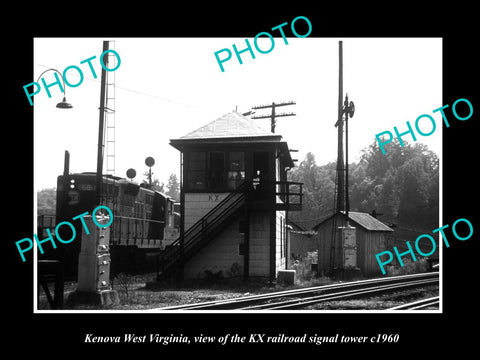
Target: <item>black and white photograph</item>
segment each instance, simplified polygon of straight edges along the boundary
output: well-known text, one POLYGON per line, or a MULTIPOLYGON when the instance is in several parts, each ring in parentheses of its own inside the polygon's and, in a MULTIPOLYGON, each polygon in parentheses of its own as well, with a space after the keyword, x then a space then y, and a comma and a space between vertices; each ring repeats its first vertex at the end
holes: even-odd
POLYGON ((5 151, 21 178, 12 217, 7 240, 8 255, 16 270, 14 302, 21 308, 18 313, 30 323, 42 345, 54 338, 92 354, 107 349, 112 355, 127 349, 161 353, 207 351, 211 356, 227 351, 260 348, 324 354, 350 352, 381 354, 416 347, 418 355, 433 354, 443 345, 466 346, 458 341, 473 338, 470 330, 458 328, 466 316, 473 296, 477 216, 471 205, 477 197, 474 142, 479 90, 472 91, 479 70, 470 69, 475 55, 466 38, 460 39, 442 28, 413 33, 350 30, 324 32, 323 18, 310 11, 287 11, 254 17, 255 21, 235 20, 227 31, 217 27, 197 31, 197 23, 189 23, 177 34, 165 24, 151 33, 121 29, 86 34, 37 30, 23 38, 26 71, 15 82, 15 100, 24 118, 13 121, 25 155, 13 156, 13 149, 5 151))
MULTIPOLYGON (((442 44, 439 38, 395 38, 317 39, 295 36, 282 39, 264 35, 251 41, 238 38, 167 39, 155 38, 83 39, 35 38, 35 63, 41 79, 35 96, 35 176, 37 188, 37 237, 47 239, 36 251, 40 268, 58 259, 64 279, 64 310, 231 310, 384 310, 428 300, 427 310, 441 309, 440 297, 438 236, 414 239, 439 227, 441 140, 442 113, 431 111, 442 106, 442 44), (190 57, 207 49, 220 49, 224 46, 239 57, 223 63, 223 72, 215 57, 190 57), (146 57, 140 49, 149 49, 149 56, 163 60, 162 53, 177 55, 160 66, 142 66, 146 57), (91 217, 110 216, 109 227, 99 227, 91 217), (385 121, 393 98, 400 104, 390 121, 385 121), (45 146, 47 134, 55 134, 60 140, 45 146), (63 56, 74 63, 60 71, 63 56), (72 48, 60 58, 57 49, 72 48), (268 55, 257 51, 272 48, 268 55), (401 294, 398 282, 405 283, 401 294)), ((48 291, 37 294, 37 310, 49 310, 48 291)), ((463 102, 457 112, 469 113, 468 103, 463 102)), ((307 18, 299 18, 307 27, 313 26, 307 18)))

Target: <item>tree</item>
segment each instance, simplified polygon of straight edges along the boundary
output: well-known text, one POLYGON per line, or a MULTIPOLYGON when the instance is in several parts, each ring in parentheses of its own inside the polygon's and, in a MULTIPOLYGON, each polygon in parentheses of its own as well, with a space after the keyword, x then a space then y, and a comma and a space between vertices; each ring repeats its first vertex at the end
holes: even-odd
POLYGON ((48 188, 37 191, 37 211, 38 215, 54 215, 56 210, 56 188, 48 188))
POLYGON ((389 169, 386 174, 383 183, 380 196, 378 198, 377 206, 376 208, 388 218, 393 219, 397 217, 399 204, 399 199, 395 190, 395 180, 397 169, 389 169))
POLYGON ((166 194, 171 197, 177 201, 181 200, 180 199, 180 185, 177 177, 175 173, 173 173, 169 176, 166 187, 167 189, 166 194))
MULTIPOLYGON (((159 179, 154 177, 152 181, 151 188, 153 190, 158 191, 162 193, 166 192, 165 191, 164 187, 165 187, 164 183, 159 181, 159 179)), ((144 175, 146 179, 145 178, 142 182, 142 184, 148 187, 149 185, 148 176, 149 178, 149 172, 147 171, 142 175, 144 175)))
POLYGON ((314 155, 310 151, 299 165, 299 166, 292 169, 288 174, 289 181, 299 182, 303 183, 303 197, 302 201, 303 205, 301 211, 291 212, 289 216, 293 221, 297 220, 303 226, 308 228, 318 223, 319 219, 327 215, 331 214, 334 205, 335 175, 335 163, 330 163, 321 167, 317 166, 314 155))
POLYGON ((363 150, 360 162, 365 167, 364 171, 365 177, 361 182, 353 182, 351 208, 369 212, 375 209, 378 213, 383 213, 386 219, 399 222, 410 226, 428 229, 438 223, 439 174, 438 167, 438 158, 434 152, 430 151, 426 145, 419 143, 414 145, 406 144, 402 147, 396 138, 384 155, 375 140, 368 148, 363 150))
MULTIPOLYGON (((439 202, 439 161, 435 153, 429 150, 427 146, 420 143, 410 145, 400 146, 398 140, 392 142, 385 156, 381 151, 376 140, 372 144, 363 150, 360 161, 356 163, 349 164, 349 192, 350 210, 370 213, 374 210, 384 215, 378 219, 388 221, 424 231, 428 231, 438 226, 439 202)), ((312 153, 307 153, 305 159, 296 167, 289 172, 289 180, 303 182, 303 210, 296 212, 291 212, 288 217, 307 228, 317 224, 320 219, 333 213, 334 204, 336 173, 336 162, 318 166, 312 153)))
POLYGON ((426 191, 428 178, 424 166, 423 159, 417 156, 409 160, 399 168, 394 180, 394 186, 399 196, 398 213, 397 217, 398 221, 407 224, 421 224, 426 222, 428 204, 426 191))
POLYGON ((165 191, 165 187, 164 183, 159 181, 159 179, 155 178, 154 179, 152 182, 152 189, 159 192, 164 193, 165 191))

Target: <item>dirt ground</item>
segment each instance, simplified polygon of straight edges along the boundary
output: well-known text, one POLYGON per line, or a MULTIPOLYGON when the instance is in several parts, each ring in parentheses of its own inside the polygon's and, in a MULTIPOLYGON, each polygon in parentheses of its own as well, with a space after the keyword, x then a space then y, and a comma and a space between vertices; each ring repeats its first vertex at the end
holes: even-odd
MULTIPOLYGON (((225 280, 205 281, 193 281, 178 285, 158 284, 154 273, 145 275, 133 276, 121 274, 113 279, 111 284, 113 289, 117 292, 119 300, 118 304, 103 306, 99 304, 93 304, 74 302, 69 295, 75 292, 77 286, 76 282, 64 282, 64 310, 117 310, 121 311, 138 310, 149 310, 173 306, 219 300, 304 287, 324 285, 333 282, 326 278, 318 278, 308 281, 296 281, 295 285, 289 286, 284 286, 276 284, 270 284, 267 279, 255 279, 245 282, 242 278, 225 280)), ((416 289, 362 299, 358 299, 324 302, 312 306, 307 310, 358 310, 362 309, 379 310, 385 309, 413 301, 438 295, 438 286, 425 289, 416 289)), ((43 290, 40 287, 39 291, 38 310, 51 310, 43 290)), ((53 284, 50 289, 53 295, 53 284)))
MULTIPOLYGON (((146 310, 179 305, 226 299, 283 290, 293 287, 286 287, 270 284, 267 279, 254 279, 244 283, 243 278, 215 281, 206 281, 186 282, 180 285, 157 284, 154 274, 136 276, 116 276, 111 283, 113 290, 117 291, 120 304, 105 306, 69 302, 69 295, 76 290, 76 282, 66 281, 64 285, 64 310, 146 310)), ((38 310, 50 310, 49 305, 43 289, 39 288, 38 310)), ((53 295, 53 284, 49 289, 53 295)), ((295 288, 303 285, 297 284, 295 288)))
MULTIPOLYGON (((365 309, 374 310, 384 310, 407 303, 438 296, 439 292, 438 285, 435 285, 424 288, 419 288, 400 291, 362 299, 356 299, 336 301, 331 301, 319 303, 311 306, 307 310, 361 310, 365 309)), ((438 310, 438 306, 434 306, 423 309, 426 310, 438 310)))

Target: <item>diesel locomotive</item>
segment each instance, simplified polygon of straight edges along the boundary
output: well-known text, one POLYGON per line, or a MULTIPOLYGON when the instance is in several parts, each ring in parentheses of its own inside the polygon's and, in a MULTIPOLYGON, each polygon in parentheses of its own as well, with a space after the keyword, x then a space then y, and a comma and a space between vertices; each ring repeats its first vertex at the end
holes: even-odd
MULTIPOLYGON (((176 239, 178 232, 174 222, 174 199, 143 184, 139 184, 122 178, 110 175, 103 175, 101 194, 101 204, 109 207, 113 214, 114 219, 110 229, 110 250, 112 261, 111 275, 123 271, 135 272, 135 268, 145 265, 146 258, 150 255, 157 254, 176 239)), ((69 221, 74 217, 85 212, 91 213, 96 206, 96 172, 85 172, 57 176, 56 222, 69 221)), ((45 253, 45 258, 59 258, 64 264, 65 275, 76 277, 81 240, 66 244, 60 244, 58 249, 45 253)), ((74 223, 78 235, 82 233, 82 224, 78 220, 74 223)), ((63 238, 71 238, 71 234, 58 234, 63 238)), ((72 231, 67 227, 64 231, 72 231)))

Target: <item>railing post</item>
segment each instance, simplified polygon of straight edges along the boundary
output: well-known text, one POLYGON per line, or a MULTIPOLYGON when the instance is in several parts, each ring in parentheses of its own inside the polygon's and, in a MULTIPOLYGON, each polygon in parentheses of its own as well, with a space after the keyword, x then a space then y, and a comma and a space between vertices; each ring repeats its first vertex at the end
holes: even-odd
POLYGON ((303 206, 303 183, 300 183, 300 191, 299 195, 300 199, 300 205, 303 206))
POLYGON ((202 219, 201 234, 202 244, 205 241, 206 237, 206 219, 202 219))
POLYGON ((290 204, 290 194, 289 190, 290 186, 290 183, 286 182, 286 187, 285 185, 286 191, 286 202, 289 207, 290 204))
POLYGON ((125 245, 128 245, 128 241, 130 237, 130 219, 127 219, 127 231, 125 241, 125 245))

